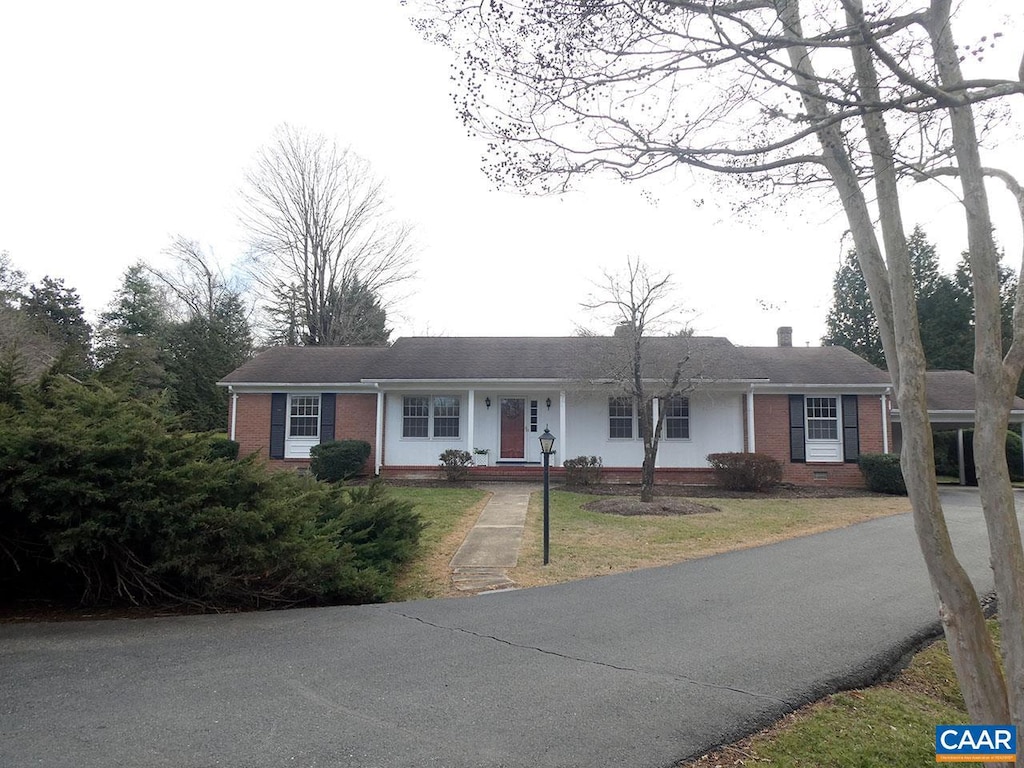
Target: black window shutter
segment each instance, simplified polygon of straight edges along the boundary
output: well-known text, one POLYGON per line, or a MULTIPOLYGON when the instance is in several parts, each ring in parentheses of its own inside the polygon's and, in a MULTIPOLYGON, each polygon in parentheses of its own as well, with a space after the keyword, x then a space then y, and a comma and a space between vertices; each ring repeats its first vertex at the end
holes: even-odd
POLYGON ((270 452, 270 459, 283 459, 285 452, 285 430, 287 418, 287 393, 272 393, 271 398, 270 452))
POLYGON ((789 414, 790 462, 806 462, 805 439, 804 403, 804 395, 789 395, 789 414))
POLYGON ((336 393, 322 393, 320 405, 320 443, 335 441, 335 417, 336 393))
POLYGON ((842 395, 843 442, 844 461, 848 463, 856 463, 859 458, 858 399, 856 395, 842 395))

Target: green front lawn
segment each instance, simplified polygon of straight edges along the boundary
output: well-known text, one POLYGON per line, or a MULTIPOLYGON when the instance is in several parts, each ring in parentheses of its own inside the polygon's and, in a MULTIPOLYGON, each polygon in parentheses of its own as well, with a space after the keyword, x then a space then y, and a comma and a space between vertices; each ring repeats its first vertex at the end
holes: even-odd
POLYGON ((508 573, 521 586, 541 585, 673 563, 792 538, 846 526, 877 517, 910 511, 906 497, 868 496, 823 499, 809 498, 697 498, 692 501, 719 509, 708 514, 623 516, 584 509, 583 505, 600 497, 562 491, 551 491, 550 565, 542 566, 542 493, 533 493, 518 567, 508 573))
MULTIPOLYGON (((716 768, 720 766, 770 768, 877 768, 908 768, 935 764, 934 736, 936 724, 970 723, 955 677, 945 641, 940 641, 916 655, 908 667, 891 682, 863 690, 837 693, 801 709, 765 731, 693 761, 683 763, 680 768, 716 768)), ((992 620, 989 627, 998 642, 998 625, 992 620)), ((957 765, 975 766, 981 763, 957 763, 957 765)))

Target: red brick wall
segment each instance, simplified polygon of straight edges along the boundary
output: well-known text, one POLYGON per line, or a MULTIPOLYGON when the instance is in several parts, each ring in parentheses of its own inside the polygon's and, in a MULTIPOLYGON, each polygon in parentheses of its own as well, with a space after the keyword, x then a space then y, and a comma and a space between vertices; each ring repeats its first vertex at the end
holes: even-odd
POLYGON ((265 459, 269 455, 271 399, 271 394, 238 394, 236 402, 237 412, 235 420, 235 439, 240 445, 239 456, 245 456, 259 451, 265 459))
MULTIPOLYGON (((851 487, 863 487, 864 480, 856 463, 794 463, 790 461, 789 442, 789 405, 788 395, 754 395, 755 434, 755 448, 757 452, 771 455, 783 465, 783 481, 798 484, 827 484, 851 487)), ((883 449, 880 397, 875 395, 858 396, 858 422, 860 449, 861 453, 881 453, 883 449)), ((890 434, 889 445, 893 445, 890 434)))
MULTIPOLYGON (((536 465, 499 465, 469 468, 467 478, 472 481, 504 481, 541 482, 543 478, 543 467, 536 465)), ((656 472, 656 484, 695 485, 712 485, 714 481, 711 468, 659 468, 656 472)), ((382 467, 380 476, 386 479, 425 480, 445 480, 443 469, 433 466, 408 466, 382 467)), ((601 483, 620 484, 639 484, 641 480, 641 468, 604 468, 601 477, 601 483)), ((551 467, 549 470, 551 481, 564 482, 565 470, 560 467, 551 467)))
POLYGON ((336 420, 335 433, 337 439, 361 439, 369 443, 371 447, 369 459, 363 469, 363 474, 373 474, 375 466, 376 446, 376 428, 377 396, 373 394, 345 394, 339 393, 336 399, 336 420))
MULTIPOLYGON (((244 456, 257 452, 267 459, 271 466, 286 468, 308 468, 309 459, 287 459, 269 460, 271 394, 239 394, 237 401, 238 412, 235 424, 235 439, 240 445, 239 455, 244 456)), ((335 435, 337 439, 360 439, 369 442, 371 446, 370 456, 363 473, 372 474, 375 465, 376 394, 351 394, 339 393, 336 398, 335 435)))

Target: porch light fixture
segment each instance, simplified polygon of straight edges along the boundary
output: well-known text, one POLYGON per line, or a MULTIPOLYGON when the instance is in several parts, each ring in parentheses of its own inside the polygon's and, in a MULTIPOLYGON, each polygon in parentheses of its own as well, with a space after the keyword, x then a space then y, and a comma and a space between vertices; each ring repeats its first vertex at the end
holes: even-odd
POLYGON ((486 397, 485 400, 485 405, 488 410, 491 406, 491 401, 490 397, 486 397))
POLYGON ((549 396, 546 400, 546 405, 547 409, 550 409, 551 407, 552 402, 550 397, 549 396))
POLYGON ((544 487, 543 498, 543 565, 549 565, 550 509, 549 484, 549 469, 550 457, 554 450, 555 438, 547 427, 539 438, 543 462, 543 483, 544 487))

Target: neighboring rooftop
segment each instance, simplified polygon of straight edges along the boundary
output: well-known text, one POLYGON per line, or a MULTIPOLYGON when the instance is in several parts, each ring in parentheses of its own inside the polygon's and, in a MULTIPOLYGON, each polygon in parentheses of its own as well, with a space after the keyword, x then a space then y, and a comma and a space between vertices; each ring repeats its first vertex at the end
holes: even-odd
MULTIPOLYGON (((959 370, 941 371, 937 370, 926 372, 926 389, 927 405, 930 412, 939 411, 958 412, 973 411, 975 407, 975 375, 969 371, 959 370)), ((1015 396, 1012 410, 1024 410, 1024 400, 1015 396)))

